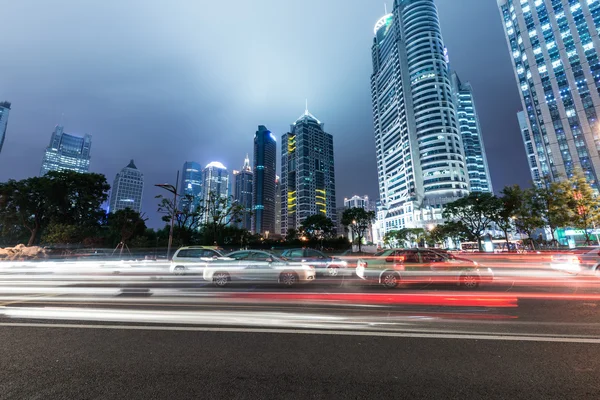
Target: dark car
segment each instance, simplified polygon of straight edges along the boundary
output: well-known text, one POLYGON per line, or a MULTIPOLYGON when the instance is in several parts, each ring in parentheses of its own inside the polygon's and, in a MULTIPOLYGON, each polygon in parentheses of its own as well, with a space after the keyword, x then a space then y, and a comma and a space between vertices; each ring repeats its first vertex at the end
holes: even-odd
POLYGON ((377 282, 388 288, 393 288, 402 282, 407 283, 455 283, 469 289, 476 289, 481 282, 494 280, 491 269, 480 267, 477 262, 465 258, 461 258, 445 252, 428 249, 388 249, 375 254, 369 258, 362 258, 357 261, 356 275, 362 279, 377 282))
POLYGON ((344 276, 348 274, 347 267, 348 267, 348 263, 340 258, 328 256, 321 252, 313 249, 301 248, 291 249, 283 251, 282 256, 292 261, 302 262, 314 267, 316 270, 318 275, 324 275, 332 277, 340 276, 344 276))

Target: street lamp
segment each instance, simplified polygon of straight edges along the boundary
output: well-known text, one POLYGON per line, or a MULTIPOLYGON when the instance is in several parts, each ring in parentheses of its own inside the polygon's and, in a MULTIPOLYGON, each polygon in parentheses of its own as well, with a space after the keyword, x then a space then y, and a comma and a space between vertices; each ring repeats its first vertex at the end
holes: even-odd
POLYGON ((155 186, 166 190, 174 195, 172 215, 171 216, 169 236, 168 243, 167 256, 167 260, 169 260, 173 237, 174 223, 175 218, 177 211, 177 203, 179 175, 179 169, 177 172, 176 185, 174 186, 170 184, 156 184, 155 186))

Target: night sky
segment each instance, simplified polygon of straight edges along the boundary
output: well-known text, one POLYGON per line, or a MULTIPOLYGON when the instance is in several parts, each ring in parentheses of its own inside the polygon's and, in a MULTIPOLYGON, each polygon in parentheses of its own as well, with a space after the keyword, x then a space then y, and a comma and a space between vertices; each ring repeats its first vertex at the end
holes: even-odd
MULTIPOLYGON (((378 197, 370 85, 373 26, 384 13, 383 3, 370 0, 233 0, 226 3, 215 0, 142 0, 87 2, 76 0, 24 0, 3 2, 0 20, 4 35, 0 51, 0 99, 13 102, 6 140, 0 158, 0 181, 36 176, 55 125, 62 122, 67 133, 93 134, 91 171, 105 174, 111 185, 116 173, 133 158, 146 177, 143 210, 150 219, 149 226, 161 226, 156 212, 155 183, 172 182, 185 160, 207 163, 220 160, 231 170, 241 168, 246 152, 252 157, 253 136, 259 124, 265 125, 279 138, 303 112, 306 98, 311 112, 325 124, 325 130, 334 136, 338 202, 357 193, 378 197)), ((513 183, 528 185, 530 177, 515 114, 521 106, 496 0, 437 0, 442 27, 452 66, 464 81, 471 81, 474 90, 495 191, 513 183)))

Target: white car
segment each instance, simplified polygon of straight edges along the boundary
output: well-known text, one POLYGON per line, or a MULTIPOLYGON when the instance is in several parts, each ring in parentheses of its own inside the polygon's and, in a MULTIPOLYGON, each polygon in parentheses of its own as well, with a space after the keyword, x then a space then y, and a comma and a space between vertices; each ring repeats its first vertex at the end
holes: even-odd
POLYGON ((577 275, 595 275, 600 277, 600 247, 594 246, 573 249, 570 253, 553 255, 551 261, 551 267, 552 269, 577 275))
POLYGON ((172 257, 170 268, 170 272, 177 275, 183 275, 193 273, 202 274, 203 271, 207 263, 217 260, 228 260, 221 251, 213 247, 201 246, 180 247, 172 257))
POLYGON ((255 250, 243 250, 227 254, 228 260, 217 260, 208 263, 204 269, 203 276, 206 281, 212 282, 219 287, 223 287, 233 282, 274 283, 279 283, 285 286, 290 287, 300 283, 307 283, 315 280, 316 272, 314 267, 300 263, 291 263, 268 252, 255 250))

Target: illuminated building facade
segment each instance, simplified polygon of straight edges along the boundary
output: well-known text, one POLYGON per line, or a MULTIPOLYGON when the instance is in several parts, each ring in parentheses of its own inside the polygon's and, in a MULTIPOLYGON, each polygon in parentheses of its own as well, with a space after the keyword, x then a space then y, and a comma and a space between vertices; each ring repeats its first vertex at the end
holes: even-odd
POLYGON ((261 125, 255 134, 254 139, 254 163, 253 200, 252 232, 266 237, 275 234, 276 204, 275 206, 276 190, 276 167, 277 149, 276 138, 266 127, 261 125))
POLYGON ((240 205, 243 209, 242 213, 240 216, 240 222, 235 225, 250 232, 252 228, 253 200, 253 180, 254 176, 248 156, 246 156, 243 167, 240 171, 233 170, 233 201, 240 205))
POLYGON ((405 228, 426 227, 432 223, 440 222, 443 205, 469 194, 469 179, 460 129, 458 121, 446 51, 443 41, 436 7, 433 0, 395 0, 393 12, 383 17, 376 23, 372 48, 373 73, 371 77, 371 84, 379 189, 381 206, 378 210, 377 232, 382 236, 376 239, 381 245, 383 236, 387 231, 405 228))
POLYGON ((141 213, 143 192, 144 184, 143 179, 143 175, 137 168, 133 160, 131 160, 129 164, 116 174, 111 190, 110 205, 109 211, 112 213, 128 208, 137 212, 141 213))
POLYGON ((598 175, 600 171, 600 125, 598 121, 600 110, 600 62, 599 58, 600 40, 598 33, 600 26, 600 0, 498 0, 503 24, 523 107, 519 119, 532 178, 538 185, 543 177, 554 180, 572 176, 574 168, 581 168, 594 188, 598 189, 598 175))
POLYGON ((281 234, 285 236, 290 229, 299 229, 303 221, 309 216, 322 213, 332 220, 335 224, 337 220, 333 142, 332 135, 324 131, 324 125, 307 110, 291 127, 290 132, 283 135, 281 144, 282 154, 281 181, 281 234))
POLYGON ((51 171, 61 171, 68 170, 84 173, 89 172, 90 158, 90 154, 92 138, 89 134, 80 136, 64 133, 64 127, 57 125, 52 135, 50 143, 45 152, 40 172, 40 177, 51 171))

